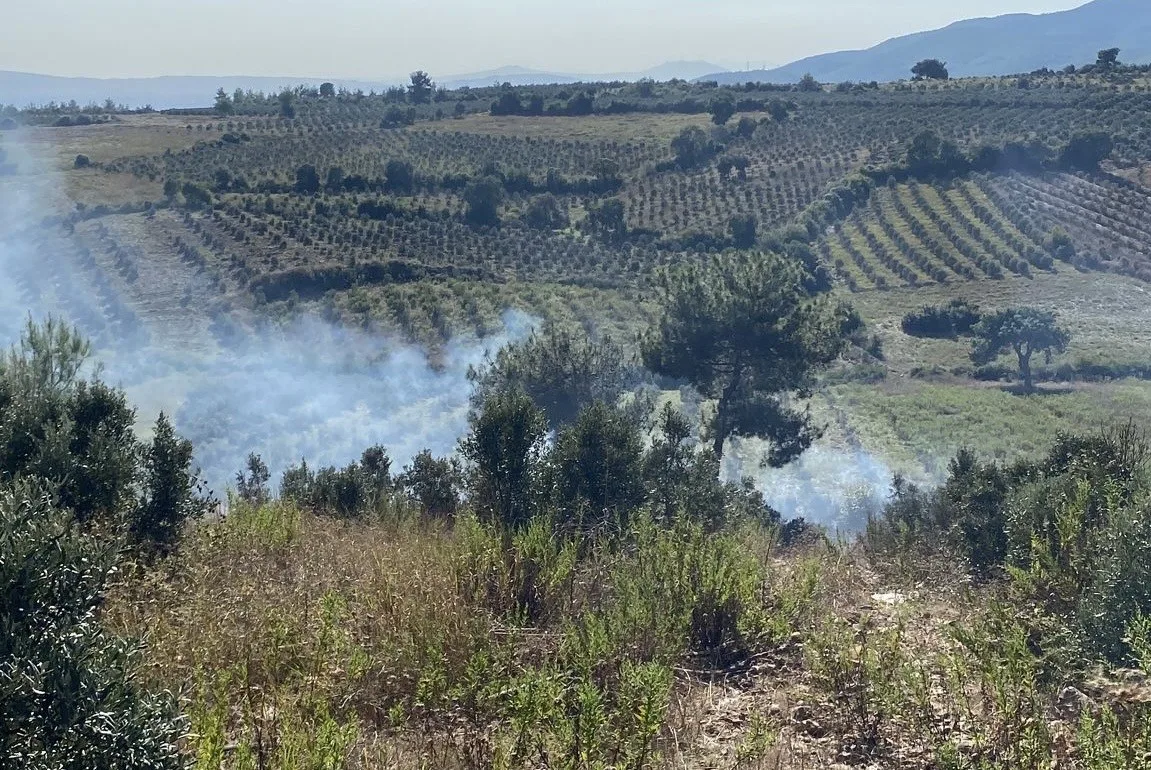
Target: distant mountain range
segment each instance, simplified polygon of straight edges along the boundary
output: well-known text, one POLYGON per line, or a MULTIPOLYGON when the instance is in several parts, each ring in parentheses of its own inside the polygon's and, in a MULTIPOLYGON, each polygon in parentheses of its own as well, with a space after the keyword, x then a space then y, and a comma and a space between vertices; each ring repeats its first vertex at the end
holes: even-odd
MULTIPOLYGON (((0 71, 0 104, 12 104, 22 107, 30 104, 65 103, 74 100, 79 104, 102 103, 107 99, 135 108, 149 105, 156 109, 211 106, 216 89, 223 88, 230 93, 237 89, 272 92, 299 85, 317 87, 325 81, 349 90, 380 91, 405 81, 400 78, 371 81, 335 78, 172 76, 109 79, 62 77, 16 72, 0 71)), ((516 67, 509 67, 483 72, 436 77, 438 84, 450 88, 490 86, 506 82, 516 85, 611 81, 631 81, 647 78, 664 81, 676 78, 691 80, 718 69, 717 65, 705 62, 668 62, 643 72, 594 74, 555 73, 516 67)))
POLYGON ((960 21, 942 29, 894 38, 867 50, 837 52, 811 57, 771 70, 713 73, 700 78, 727 84, 748 82, 793 83, 809 73, 822 82, 867 81, 891 81, 909 78, 911 67, 920 60, 934 58, 947 62, 951 76, 979 76, 1024 73, 1047 67, 1054 69, 1071 64, 1081 65, 1095 61, 1099 49, 1121 47, 1121 61, 1129 63, 1151 63, 1151 0, 1095 0, 1072 10, 1039 15, 1016 14, 960 21))

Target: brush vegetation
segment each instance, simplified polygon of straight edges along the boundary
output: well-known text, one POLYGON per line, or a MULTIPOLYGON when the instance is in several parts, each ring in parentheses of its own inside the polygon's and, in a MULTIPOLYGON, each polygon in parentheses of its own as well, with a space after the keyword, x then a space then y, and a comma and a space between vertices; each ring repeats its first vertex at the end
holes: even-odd
POLYGON ((456 458, 421 455, 396 474, 385 447, 372 447, 347 468, 290 468, 275 489, 262 459, 250 456, 225 507, 205 518, 184 443, 161 421, 150 444, 131 445, 121 466, 115 448, 116 409, 76 409, 92 387, 130 414, 122 393, 80 376, 87 345, 75 332, 55 323, 32 325, 0 369, 7 416, 31 444, 4 456, 0 527, 4 655, 0 675, 4 758, 23 767, 294 768, 740 767, 1137 768, 1151 749, 1151 595, 1149 443, 1133 424, 1093 434, 1052 436, 1042 458, 1002 465, 961 450, 937 490, 924 490, 897 476, 892 500, 869 511, 862 532, 839 536, 797 521, 783 522, 749 483, 722 483, 717 455, 696 437, 699 428, 668 403, 650 419, 620 400, 604 402, 621 370, 609 347, 537 336, 492 358, 456 458), (588 376, 563 395, 568 360, 545 355, 557 346, 598 352, 582 358, 588 376), (69 483, 79 470, 94 475, 108 503, 75 496, 69 483), (544 408, 559 405, 567 419, 551 424, 544 408))

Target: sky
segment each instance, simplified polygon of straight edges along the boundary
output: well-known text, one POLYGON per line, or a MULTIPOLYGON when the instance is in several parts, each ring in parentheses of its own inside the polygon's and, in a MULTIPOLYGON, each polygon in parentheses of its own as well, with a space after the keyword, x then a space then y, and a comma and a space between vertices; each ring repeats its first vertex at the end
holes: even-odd
POLYGON ((13 0, 3 12, 0 27, 0 69, 68 76, 137 77, 164 75, 237 75, 384 79, 422 68, 438 76, 476 72, 514 64, 554 72, 589 73, 634 72, 674 60, 704 60, 732 69, 780 65, 809 55, 848 48, 866 48, 893 36, 939 27, 960 19, 1022 12, 1042 13, 1082 6, 1082 0, 831 0, 501 0, 129 0, 13 0))

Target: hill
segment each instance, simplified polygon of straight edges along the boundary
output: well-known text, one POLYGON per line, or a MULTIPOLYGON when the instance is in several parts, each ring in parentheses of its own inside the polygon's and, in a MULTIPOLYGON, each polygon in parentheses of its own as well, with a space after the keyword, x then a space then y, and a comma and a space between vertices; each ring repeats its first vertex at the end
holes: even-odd
POLYGON ((946 61, 953 77, 1002 75, 1029 72, 1046 67, 1054 69, 1095 61, 1098 50, 1120 46, 1124 62, 1141 63, 1151 60, 1151 5, 1141 0, 1096 0, 1069 11, 1038 15, 1016 14, 960 21, 945 28, 898 37, 866 50, 836 52, 806 58, 776 69, 712 74, 703 79, 729 84, 746 82, 793 83, 809 73, 822 82, 873 81, 887 82, 908 78, 912 64, 931 57, 946 61))

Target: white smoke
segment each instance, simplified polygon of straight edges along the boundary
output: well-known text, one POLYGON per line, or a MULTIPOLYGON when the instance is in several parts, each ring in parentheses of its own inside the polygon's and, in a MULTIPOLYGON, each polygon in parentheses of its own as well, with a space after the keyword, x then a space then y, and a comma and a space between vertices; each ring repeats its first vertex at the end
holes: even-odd
POLYGON ((879 510, 892 496, 893 471, 889 466, 861 448, 842 448, 819 444, 812 447, 797 460, 784 468, 776 469, 760 467, 762 452, 757 441, 737 441, 723 463, 724 476, 729 479, 751 478, 768 503, 787 520, 801 518, 811 523, 822 525, 833 531, 849 534, 861 531, 866 524, 868 515, 879 510))
MULTIPOLYGON (((433 366, 424 350, 397 339, 344 328, 312 316, 302 315, 284 326, 254 330, 211 335, 209 319, 187 320, 205 310, 135 306, 120 295, 99 265, 75 263, 58 232, 39 227, 46 214, 60 211, 60 172, 16 142, 10 133, 4 145, 19 169, 15 176, 0 177, 0 345, 15 343, 28 316, 40 319, 52 313, 77 324, 91 338, 106 381, 123 387, 139 410, 142 428, 162 410, 172 416, 178 430, 195 444, 197 463, 218 493, 242 466, 249 452, 260 453, 276 478, 285 467, 306 458, 311 466, 344 464, 357 460, 364 449, 377 443, 387 448, 397 469, 425 448, 439 455, 451 454, 466 428, 471 386, 466 377, 468 366, 482 362, 485 353, 528 334, 536 321, 522 312, 505 312, 502 333, 485 339, 459 337, 448 342, 433 366)), ((152 264, 144 254, 140 260, 140 281, 162 281, 169 277, 152 264)))

